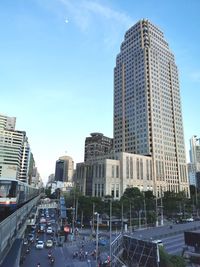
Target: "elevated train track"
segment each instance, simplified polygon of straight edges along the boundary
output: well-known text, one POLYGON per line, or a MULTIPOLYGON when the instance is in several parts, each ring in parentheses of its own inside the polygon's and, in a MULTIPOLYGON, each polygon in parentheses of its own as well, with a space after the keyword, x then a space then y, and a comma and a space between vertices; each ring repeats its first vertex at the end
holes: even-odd
POLYGON ((14 212, 5 219, 4 220, 0 222, 0 267, 5 257, 12 247, 12 246, 17 239, 21 239, 23 235, 26 228, 27 222, 27 220, 30 214, 32 209, 36 206, 40 198, 40 195, 39 195, 28 202, 14 212))

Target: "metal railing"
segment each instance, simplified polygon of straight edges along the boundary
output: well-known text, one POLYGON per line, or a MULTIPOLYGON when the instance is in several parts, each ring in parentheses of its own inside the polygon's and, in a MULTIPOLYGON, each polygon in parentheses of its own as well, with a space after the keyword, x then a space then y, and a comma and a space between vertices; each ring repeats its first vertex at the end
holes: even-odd
POLYGON ((40 196, 38 196, 17 210, 0 223, 0 265, 3 260, 12 246, 16 238, 21 238, 24 233, 26 227, 27 217, 32 209, 37 203, 40 198, 40 196))

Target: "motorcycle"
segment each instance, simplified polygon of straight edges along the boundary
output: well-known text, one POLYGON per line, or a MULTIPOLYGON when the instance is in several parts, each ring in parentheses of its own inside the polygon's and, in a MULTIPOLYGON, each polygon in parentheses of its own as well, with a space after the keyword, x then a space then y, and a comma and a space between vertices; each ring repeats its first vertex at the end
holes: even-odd
POLYGON ((49 262, 51 266, 52 265, 53 265, 55 261, 56 260, 52 257, 51 257, 49 262))

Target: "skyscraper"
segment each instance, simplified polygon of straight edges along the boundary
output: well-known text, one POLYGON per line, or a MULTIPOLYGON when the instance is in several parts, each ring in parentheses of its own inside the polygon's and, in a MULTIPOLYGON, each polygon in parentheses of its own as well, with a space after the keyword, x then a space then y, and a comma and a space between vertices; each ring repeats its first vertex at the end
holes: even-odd
POLYGON ((120 52, 117 56, 114 72, 114 152, 126 152, 143 155, 152 156, 154 187, 154 192, 159 194, 159 192, 168 190, 176 192, 184 190, 188 195, 189 192, 183 128, 178 72, 175 62, 174 56, 170 50, 162 32, 155 26, 147 20, 141 20, 133 26, 126 32, 124 40, 121 45, 120 52))
POLYGON ((25 131, 19 131, 15 130, 16 118, 14 117, 10 117, 0 114, 0 177, 9 178, 15 178, 20 180, 24 182, 28 182, 29 158, 30 160, 30 149, 27 136, 25 131))
POLYGON ((196 170, 199 171, 200 171, 200 138, 196 138, 198 137, 195 135, 190 139, 190 162, 192 163, 196 166, 196 170))
POLYGON ((56 161, 55 176, 55 181, 70 182, 72 182, 73 178, 74 170, 74 162, 72 158, 68 156, 63 156, 58 158, 60 159, 56 161))
POLYGON ((96 132, 94 133, 90 133, 91 137, 86 137, 85 142, 85 152, 84 159, 85 163, 86 161, 95 159, 98 156, 100 156, 108 154, 113 150, 113 139, 105 136, 101 133, 96 132))

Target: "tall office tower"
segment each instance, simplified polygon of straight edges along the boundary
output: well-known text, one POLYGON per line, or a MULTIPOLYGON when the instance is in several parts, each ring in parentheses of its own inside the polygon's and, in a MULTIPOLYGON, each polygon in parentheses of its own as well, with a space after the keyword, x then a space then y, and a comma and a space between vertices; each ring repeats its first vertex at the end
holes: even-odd
POLYGON ((72 182, 73 178, 74 168, 74 162, 72 158, 68 156, 63 156, 58 158, 60 159, 56 161, 55 177, 55 181, 70 182, 72 182))
POLYGON ((113 139, 105 136, 101 133, 94 132, 96 133, 94 133, 89 134, 91 135, 90 137, 86 137, 85 142, 85 150, 84 161, 93 160, 98 156, 103 156, 110 153, 113 149, 113 139))
POLYGON ((178 71, 175 62, 174 56, 170 50, 162 32, 155 26, 147 20, 141 20, 129 29, 125 34, 125 38, 121 45, 120 53, 117 56, 114 71, 114 148, 115 152, 126 152, 152 156, 154 183, 154 193, 158 194, 167 190, 178 192, 184 190, 189 196, 189 191, 183 129, 182 118, 181 104, 179 88, 178 71))
POLYGON ((9 178, 14 178, 19 179, 25 182, 28 182, 27 178, 28 170, 28 165, 30 149, 28 143, 28 139, 25 131, 19 131, 15 130, 16 118, 7 116, 0 114, 0 177, 9 178))
POLYGON ((190 139, 190 162, 194 164, 196 167, 196 171, 200 171, 200 138, 196 138, 198 137, 195 135, 190 139))

